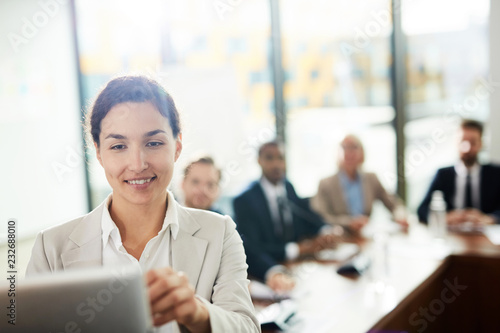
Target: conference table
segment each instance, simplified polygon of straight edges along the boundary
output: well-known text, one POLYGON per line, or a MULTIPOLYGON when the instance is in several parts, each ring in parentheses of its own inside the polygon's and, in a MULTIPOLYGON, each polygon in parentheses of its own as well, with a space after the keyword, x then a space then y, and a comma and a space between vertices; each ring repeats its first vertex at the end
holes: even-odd
MULTIPOLYGON (((444 239, 435 239, 429 233, 425 225, 412 225, 409 231, 391 234, 385 233, 380 237, 345 239, 350 243, 358 244, 363 257, 371 258, 371 265, 359 275, 341 275, 336 272, 343 262, 313 258, 303 259, 288 265, 297 282, 296 287, 290 299, 272 305, 275 309, 280 307, 291 313, 281 323, 281 330, 264 327, 263 332, 339 332, 343 333, 372 332, 500 332, 500 247, 492 244, 483 234, 475 232, 463 233, 448 233, 444 239)), ((258 313, 262 316, 273 301, 253 299, 258 313)))

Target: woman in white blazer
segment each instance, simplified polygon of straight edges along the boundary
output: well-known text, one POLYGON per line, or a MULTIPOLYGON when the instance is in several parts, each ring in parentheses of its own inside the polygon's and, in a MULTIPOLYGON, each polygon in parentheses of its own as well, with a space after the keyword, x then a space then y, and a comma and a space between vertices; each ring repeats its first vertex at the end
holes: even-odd
POLYGON ((157 82, 140 76, 125 76, 110 81, 97 98, 88 116, 87 126, 96 149, 97 157, 114 192, 100 205, 87 215, 43 231, 37 236, 27 271, 27 276, 43 273, 69 270, 75 268, 132 264, 139 265, 144 272, 155 326, 159 326, 159 332, 183 331, 196 332, 260 332, 248 290, 247 269, 242 242, 230 217, 180 206, 167 188, 172 178, 174 165, 182 150, 179 116, 172 98, 157 82))

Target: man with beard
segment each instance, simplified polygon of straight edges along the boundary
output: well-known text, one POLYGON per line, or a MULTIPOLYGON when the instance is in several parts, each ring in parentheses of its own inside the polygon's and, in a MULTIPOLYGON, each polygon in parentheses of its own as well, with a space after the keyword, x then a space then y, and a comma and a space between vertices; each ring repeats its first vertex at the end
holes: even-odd
POLYGON ((420 221, 427 223, 430 202, 434 191, 442 191, 447 208, 447 223, 452 226, 467 222, 471 222, 477 225, 500 223, 500 166, 489 164, 480 165, 478 161, 478 154, 482 147, 483 124, 474 120, 463 120, 461 124, 459 150, 460 161, 454 166, 439 169, 423 201, 417 210, 420 221))

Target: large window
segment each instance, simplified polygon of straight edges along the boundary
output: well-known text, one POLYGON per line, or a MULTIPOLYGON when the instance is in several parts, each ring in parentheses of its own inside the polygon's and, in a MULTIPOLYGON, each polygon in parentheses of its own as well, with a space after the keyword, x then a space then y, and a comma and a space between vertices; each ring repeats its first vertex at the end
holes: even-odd
MULTIPOLYGON (((466 1, 430 0, 414 1, 404 0, 402 10, 403 30, 407 37, 408 56, 407 61, 407 82, 408 86, 407 123, 405 130, 406 142, 406 172, 408 188, 408 199, 410 207, 415 209, 424 195, 437 168, 455 164, 458 157, 456 134, 460 118, 471 118, 483 121, 488 120, 489 100, 488 49, 488 24, 489 0, 466 1)), ((482 153, 481 159, 487 158, 487 150, 482 153)))
POLYGON ((348 2, 315 0, 309 2, 289 0, 280 2, 280 10, 283 45, 283 65, 285 73, 284 98, 288 114, 287 139, 288 175, 302 196, 311 196, 315 194, 320 179, 336 172, 339 142, 347 133, 357 134, 364 143, 366 154, 364 169, 377 173, 381 181, 389 190, 396 191, 395 133, 392 124, 395 114, 391 106, 390 77, 390 37, 392 30, 390 0, 366 1, 360 0, 348 2))
MULTIPOLYGON (((76 25, 79 54, 75 54, 71 3, 5 0, 0 2, 0 30, 5 38, 0 39, 0 140, 3 159, 0 169, 3 179, 0 188, 0 221, 13 217, 19 219, 19 237, 30 236, 44 228, 88 212, 85 166, 88 170, 92 208, 111 191, 91 146, 87 149, 88 165, 84 164, 78 79, 78 67, 82 76, 83 101, 88 106, 105 82, 115 76, 127 73, 146 74, 162 82, 171 93, 182 115, 184 149, 176 168, 171 190, 183 201, 178 186, 182 171, 187 162, 202 155, 212 155, 223 172, 221 208, 230 214, 230 199, 260 174, 256 159, 256 147, 275 136, 273 69, 273 47, 280 42, 284 75, 283 95, 286 112, 288 176, 302 196, 314 196, 320 179, 335 172, 339 140, 347 133, 357 134, 364 143, 366 152, 365 169, 376 173, 388 191, 396 192, 396 139, 393 124, 395 112, 391 104, 390 66, 392 59, 390 40, 392 29, 391 0, 279 0, 280 38, 272 38, 270 0, 233 1, 175 0, 113 1, 75 0, 76 25)), ((487 121, 492 82, 489 72, 488 55, 489 0, 402 0, 402 23, 407 42, 405 157, 408 205, 413 211, 423 196, 437 168, 453 164, 457 159, 455 135, 460 116, 487 121)), ((486 160, 489 154, 486 146, 480 158, 486 160)), ((0 243, 6 233, 0 230, 0 243)))
MULTIPOLYGON (((205 154, 211 154, 223 172, 221 205, 226 209, 230 209, 229 198, 237 193, 252 179, 259 175, 255 152, 258 145, 274 138, 275 130, 273 111, 274 94, 270 66, 270 17, 268 0, 242 2, 238 5, 219 7, 214 3, 200 0, 178 1, 121 1, 119 6, 114 3, 82 0, 77 2, 78 22, 78 35, 80 40, 81 68, 84 78, 86 98, 93 97, 98 91, 99 87, 117 73, 135 72, 150 75, 163 83, 172 95, 181 114, 183 127, 183 151, 178 162, 172 188, 178 196, 182 194, 177 187, 184 166, 188 161, 205 154)), ((98 204, 110 190, 98 164, 91 153, 91 187, 94 205, 98 204)))

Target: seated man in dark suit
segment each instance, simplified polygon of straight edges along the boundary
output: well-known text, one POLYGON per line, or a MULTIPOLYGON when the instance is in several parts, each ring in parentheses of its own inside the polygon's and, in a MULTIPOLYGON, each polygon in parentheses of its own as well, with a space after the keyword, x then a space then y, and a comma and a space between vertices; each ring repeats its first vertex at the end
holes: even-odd
POLYGON ((482 141, 483 125, 479 122, 472 120, 463 120, 461 126, 459 151, 460 161, 454 166, 439 169, 423 201, 418 209, 419 220, 427 223, 429 207, 433 192, 437 190, 442 191, 447 207, 447 224, 458 224, 466 222, 472 222, 476 224, 491 224, 500 222, 500 167, 492 164, 479 165, 477 156, 482 147, 482 141))
POLYGON ((333 236, 329 235, 323 235, 317 236, 321 228, 325 226, 321 218, 310 210, 308 200, 300 199, 296 194, 292 184, 285 179, 285 159, 280 145, 275 142, 270 142, 259 147, 258 162, 262 170, 262 179, 251 184, 249 188, 233 200, 235 219, 246 250, 249 274, 264 281, 274 290, 290 290, 294 284, 292 279, 286 274, 286 270, 279 263, 297 258, 302 255, 312 254, 331 245, 333 236))

